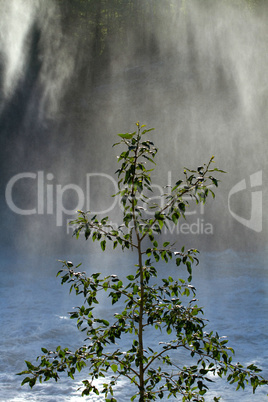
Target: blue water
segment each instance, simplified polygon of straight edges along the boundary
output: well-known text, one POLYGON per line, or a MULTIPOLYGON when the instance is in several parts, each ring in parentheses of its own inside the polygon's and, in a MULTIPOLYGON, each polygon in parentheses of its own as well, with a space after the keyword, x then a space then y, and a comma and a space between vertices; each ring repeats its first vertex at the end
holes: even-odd
MULTIPOLYGON (((77 389, 81 379, 86 378, 86 369, 73 381, 63 375, 59 383, 51 382, 35 386, 32 390, 26 385, 21 388, 20 384, 23 378, 14 374, 25 369, 24 360, 33 361, 40 353, 40 347, 55 349, 59 344, 65 347, 76 348, 83 340, 85 335, 78 332, 74 321, 68 319, 68 312, 80 303, 75 295, 69 295, 68 285, 61 285, 59 278, 54 278, 61 265, 53 260, 45 262, 13 261, 4 260, 1 267, 0 298, 0 333, 1 337, 0 354, 0 401, 10 401, 67 402, 83 400, 102 401, 100 396, 92 396, 82 399, 77 389)), ((246 365, 254 362, 263 369, 263 375, 268 378, 268 265, 267 253, 250 254, 227 251, 222 253, 200 254, 201 262, 194 275, 193 284, 197 287, 199 304, 204 307, 205 317, 209 319, 209 328, 217 331, 222 336, 228 336, 229 344, 237 351, 234 360, 246 365)), ((83 269, 90 273, 100 271, 104 274, 116 273, 123 278, 131 272, 131 261, 129 256, 95 254, 90 256, 90 268, 84 262, 83 269)), ((214 396, 222 395, 222 401, 233 401, 258 402, 267 401, 268 387, 259 388, 254 396, 249 386, 245 391, 235 392, 235 386, 228 385, 225 381, 217 381, 205 400, 212 401, 214 396)), ((114 396, 121 402, 130 400, 131 390, 127 382, 121 380, 114 396)), ((100 314, 106 314, 104 303, 100 303, 100 314)), ((73 262, 77 264, 86 257, 74 257, 73 262)), ((166 266, 158 268, 167 273, 166 266)), ((171 275, 175 276, 175 270, 171 267, 171 275)))

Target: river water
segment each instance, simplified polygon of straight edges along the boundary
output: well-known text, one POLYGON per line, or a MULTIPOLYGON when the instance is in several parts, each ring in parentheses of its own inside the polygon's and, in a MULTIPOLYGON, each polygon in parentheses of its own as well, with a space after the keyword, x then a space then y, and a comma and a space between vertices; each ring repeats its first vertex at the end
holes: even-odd
MULTIPOLYGON (((63 376, 57 384, 53 381, 37 385, 31 390, 27 385, 20 387, 23 377, 14 375, 25 368, 24 360, 33 361, 40 353, 40 347, 55 349, 58 345, 71 348, 78 347, 84 338, 84 334, 79 333, 73 320, 68 319, 68 312, 79 303, 76 296, 69 294, 67 285, 60 285, 60 278, 54 278, 61 264, 50 260, 43 262, 16 261, 4 260, 1 269, 0 295, 1 311, 0 317, 1 351, 0 370, 0 401, 8 401, 12 402, 31 401, 45 402, 102 401, 100 396, 81 397, 78 390, 80 380, 86 378, 86 370, 82 371, 74 381, 63 376)), ((204 253, 200 255, 200 264, 194 274, 193 284, 196 286, 199 305, 204 307, 204 316, 209 319, 208 328, 216 331, 222 336, 228 336, 229 344, 237 351, 234 360, 246 365, 254 362, 262 368, 264 377, 268 377, 268 266, 267 253, 238 253, 229 250, 221 253, 204 253)), ((90 256, 90 267, 85 262, 81 268, 89 273, 101 271, 104 275, 114 273, 123 278, 129 274, 130 256, 104 255, 95 254, 90 256)), ((259 402, 266 401, 268 388, 258 388, 254 396, 249 386, 245 391, 235 392, 235 386, 222 381, 216 380, 205 400, 212 401, 214 396, 222 395, 222 401, 234 402, 238 401, 249 402, 259 402)), ((127 382, 122 380, 119 384, 114 395, 119 402, 129 401, 132 394, 127 382)), ((166 273, 175 277, 177 268, 173 268, 167 273, 166 266, 159 266, 159 270, 166 273)), ((72 261, 76 264, 87 258, 77 255, 72 261)), ((106 314, 104 303, 100 303, 100 314, 106 314)), ((161 340, 153 337, 155 342, 161 340)))

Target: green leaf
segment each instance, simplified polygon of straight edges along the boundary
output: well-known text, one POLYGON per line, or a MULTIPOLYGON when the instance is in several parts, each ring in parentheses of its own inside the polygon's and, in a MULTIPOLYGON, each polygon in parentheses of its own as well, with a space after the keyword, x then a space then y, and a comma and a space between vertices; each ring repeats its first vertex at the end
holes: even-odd
MULTIPOLYGON (((30 377, 28 377, 24 378, 25 379, 21 382, 21 386, 22 386, 27 383, 30 382, 31 378, 30 380, 30 377)), ((21 374, 23 374, 22 372, 21 374)))
POLYGON ((116 364, 112 364, 111 366, 111 370, 112 369, 114 373, 116 373, 118 369, 118 366, 116 364))
POLYGON ((172 220, 175 225, 177 225, 178 221, 178 215, 179 214, 176 213, 172 214, 172 220))
POLYGON ((135 132, 133 133, 128 133, 122 134, 118 134, 118 136, 124 139, 132 139, 134 137, 135 133, 135 132))
POLYGON ((35 370, 35 368, 30 362, 25 360, 25 362, 29 370, 35 370))
MULTIPOLYGON (((154 130, 154 128, 149 128, 151 129, 146 129, 142 131, 142 135, 143 135, 154 130)), ((140 127, 146 126, 144 125, 140 127)))
POLYGON ((186 264, 188 273, 191 275, 192 273, 192 267, 190 261, 187 261, 186 264))

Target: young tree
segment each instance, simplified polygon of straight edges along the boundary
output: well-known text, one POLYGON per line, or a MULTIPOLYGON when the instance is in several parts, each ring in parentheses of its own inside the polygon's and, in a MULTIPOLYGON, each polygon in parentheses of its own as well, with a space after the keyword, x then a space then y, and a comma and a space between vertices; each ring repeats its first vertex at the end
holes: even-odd
MULTIPOLYGON (((254 391, 259 386, 268 383, 258 374, 261 370, 252 364, 247 367, 232 362, 233 349, 227 346, 227 340, 212 332, 206 333, 206 320, 202 317, 203 311, 196 303, 196 289, 191 285, 193 264, 198 262, 196 249, 187 250, 183 247, 178 251, 173 250, 174 244, 161 240, 161 231, 171 221, 176 225, 180 219, 184 217, 190 195, 197 203, 205 202, 209 194, 215 197, 210 185, 218 186, 218 180, 212 175, 223 171, 212 167, 214 156, 208 163, 198 167, 196 171, 185 169, 184 180, 178 180, 173 187, 164 194, 164 203, 154 204, 150 201, 149 195, 152 191, 150 174, 153 169, 148 169, 146 163, 155 164, 154 160, 157 150, 152 141, 146 139, 146 134, 152 130, 138 124, 134 133, 119 134, 121 140, 117 143, 125 147, 118 159, 122 166, 117 170, 118 178, 118 192, 123 208, 123 223, 118 227, 113 227, 107 217, 100 219, 80 210, 78 218, 74 221, 77 225, 75 233, 78 238, 82 232, 88 238, 99 241, 102 250, 105 251, 107 241, 112 242, 114 248, 130 249, 137 255, 137 262, 134 274, 127 275, 125 284, 115 275, 101 277, 101 273, 94 273, 88 277, 85 272, 78 271, 80 264, 75 267, 71 261, 62 261, 63 268, 58 273, 61 277, 61 283, 70 283, 70 291, 84 295, 84 304, 69 315, 71 319, 76 319, 78 329, 86 332, 85 344, 73 352, 67 348, 58 347, 54 352, 43 348, 38 366, 26 361, 27 369, 18 375, 28 375, 22 382, 33 387, 38 379, 46 381, 51 379, 58 380, 60 373, 65 371, 73 379, 76 371, 80 372, 85 367, 88 371, 88 378, 83 381, 82 396, 88 395, 92 392, 98 395, 102 392, 106 401, 115 402, 114 388, 120 378, 124 377, 137 388, 130 401, 137 398, 140 402, 159 399, 166 397, 181 397, 182 401, 203 401, 212 375, 221 377, 225 375, 229 383, 237 383, 237 390, 249 383, 254 391), (166 263, 175 258, 176 266, 185 265, 188 279, 174 279, 170 276, 157 282, 157 269, 153 266, 161 259, 166 263), (112 306, 117 303, 123 310, 111 316, 111 320, 98 316, 94 310, 99 301, 105 294, 111 301, 112 306), (193 364, 188 366, 180 363, 172 355, 181 348, 187 351, 193 360, 193 364), (148 329, 152 335, 156 331, 163 331, 163 342, 154 343, 153 338, 146 336, 148 329), (125 335, 129 341, 129 348, 125 351, 120 350, 120 342, 125 335), (103 385, 97 386, 94 380, 103 378, 103 385)), ((213 401, 218 401, 220 397, 215 397, 213 401)))

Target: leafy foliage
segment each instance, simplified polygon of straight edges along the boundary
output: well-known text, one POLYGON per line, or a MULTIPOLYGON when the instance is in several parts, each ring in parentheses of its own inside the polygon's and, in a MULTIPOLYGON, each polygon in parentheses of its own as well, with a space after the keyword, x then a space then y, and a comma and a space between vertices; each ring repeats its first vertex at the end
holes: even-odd
MULTIPOLYGON (((233 349, 227 346, 228 340, 213 332, 206 333, 206 321, 203 317, 203 310, 196 304, 196 289, 191 285, 193 265, 198 264, 198 250, 194 249, 174 251, 174 244, 161 241, 161 232, 169 220, 176 224, 178 220, 184 218, 186 209, 189 205, 189 196, 198 203, 204 203, 209 195, 215 196, 210 186, 217 187, 219 181, 213 174, 224 171, 212 167, 214 156, 210 161, 194 170, 184 169, 184 180, 178 180, 170 191, 164 195, 165 201, 162 206, 150 203, 149 194, 152 190, 150 173, 152 169, 147 169, 147 163, 155 165, 154 160, 157 150, 152 141, 145 138, 149 130, 138 123, 136 132, 119 134, 120 140, 116 145, 123 145, 124 149, 118 158, 121 165, 117 171, 118 179, 118 192, 123 208, 123 221, 121 226, 115 229, 106 217, 100 220, 95 216, 91 217, 89 213, 81 211, 75 222, 77 226, 74 234, 78 237, 83 233, 85 237, 99 242, 101 249, 105 251, 107 242, 112 242, 113 248, 132 249, 137 255, 136 273, 127 276, 125 284, 115 274, 103 277, 98 272, 88 276, 70 261, 61 261, 63 267, 58 273, 62 283, 68 283, 71 291, 84 297, 84 303, 70 314, 70 318, 76 320, 78 329, 86 334, 85 344, 73 352, 67 348, 57 347, 54 352, 43 348, 37 367, 26 360, 27 370, 18 374, 26 376, 21 385, 28 383, 32 388, 37 381, 58 380, 61 373, 65 372, 73 379, 76 371, 80 372, 84 367, 89 371, 89 377, 83 381, 81 395, 86 396, 92 393, 105 395, 106 401, 115 402, 114 388, 120 378, 124 377, 137 388, 130 401, 138 398, 139 402, 181 396, 182 401, 203 401, 213 376, 226 377, 228 382, 237 384, 236 390, 250 383, 254 393, 258 386, 268 383, 259 375, 260 369, 252 364, 247 367, 232 362, 233 349), (167 263, 174 259, 177 266, 185 266, 188 279, 174 279, 170 276, 155 284, 158 273, 154 265, 161 260, 167 263), (95 314, 95 307, 105 295, 112 305, 117 303, 123 310, 113 315, 109 321, 95 314), (187 351, 193 360, 193 364, 188 366, 178 362, 173 354, 182 348, 187 351), (164 341, 155 345, 146 335, 149 329, 162 332, 164 341), (120 340, 126 336, 130 347, 123 352, 120 348, 120 340), (97 386, 94 380, 103 378, 103 384, 97 386), (147 214, 149 208, 155 213, 147 214)), ((213 401, 218 401, 220 397, 215 397, 213 401)))

